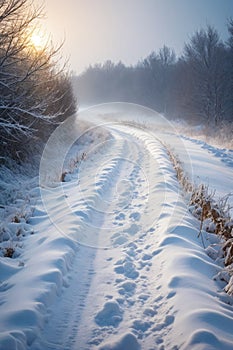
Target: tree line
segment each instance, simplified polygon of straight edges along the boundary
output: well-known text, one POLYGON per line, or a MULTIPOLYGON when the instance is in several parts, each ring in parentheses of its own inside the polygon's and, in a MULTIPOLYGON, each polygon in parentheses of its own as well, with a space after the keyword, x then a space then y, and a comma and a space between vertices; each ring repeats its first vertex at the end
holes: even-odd
POLYGON ((59 60, 59 56, 60 47, 55 48, 49 41, 42 47, 35 47, 31 39, 32 35, 37 29, 38 23, 42 14, 42 9, 34 6, 33 1, 27 0, 2 0, 0 3, 0 135, 1 139, 0 146, 0 158, 2 162, 7 154, 20 161, 28 148, 29 144, 34 144, 47 139, 49 135, 59 123, 75 112, 76 106, 75 99, 73 95, 71 80, 69 75, 61 65, 59 60))
POLYGON ((165 46, 157 52, 153 52, 134 66, 126 66, 120 62, 115 64, 108 60, 103 64, 96 64, 87 68, 81 75, 74 77, 73 84, 78 97, 81 104, 90 104, 114 101, 122 101, 141 104, 149 107, 171 118, 179 118, 218 125, 224 121, 233 121, 233 19, 229 19, 228 24, 229 39, 224 43, 221 39, 216 29, 210 26, 195 32, 189 42, 185 44, 181 57, 176 57, 174 50, 165 46))

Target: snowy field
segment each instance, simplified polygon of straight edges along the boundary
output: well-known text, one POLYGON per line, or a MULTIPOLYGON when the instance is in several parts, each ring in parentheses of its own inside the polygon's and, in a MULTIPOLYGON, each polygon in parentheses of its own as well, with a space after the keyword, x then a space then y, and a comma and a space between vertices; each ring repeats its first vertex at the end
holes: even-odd
MULTIPOLYGON (((11 211, 4 216, 5 234, 11 232, 13 242, 18 241, 14 259, 0 256, 0 350, 60 350, 175 350, 182 349, 207 350, 233 350, 233 299, 224 290, 227 283, 219 278, 224 272, 219 239, 215 234, 204 233, 205 249, 199 236, 200 223, 189 211, 188 205, 164 145, 168 145, 179 157, 192 183, 206 183, 215 193, 216 200, 232 192, 233 150, 215 148, 201 141, 178 135, 174 127, 158 114, 138 106, 122 104, 110 104, 81 111, 79 118, 87 122, 94 122, 81 136, 70 130, 68 124, 55 132, 45 149, 41 163, 39 180, 30 183, 27 188, 27 215, 21 215, 19 222, 11 221, 15 214, 11 211), (142 124, 143 128, 131 124, 132 121, 142 124), (62 173, 64 182, 60 182, 62 173), (208 254, 212 250, 212 258, 208 254)), ((3 250, 6 239, 0 244, 3 250)), ((231 195, 228 202, 233 205, 231 195)))

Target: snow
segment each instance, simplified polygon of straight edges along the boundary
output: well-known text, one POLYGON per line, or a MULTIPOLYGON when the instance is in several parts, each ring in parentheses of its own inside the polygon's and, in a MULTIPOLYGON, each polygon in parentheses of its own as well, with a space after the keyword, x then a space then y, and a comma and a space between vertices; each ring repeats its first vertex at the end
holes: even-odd
POLYGON ((231 152, 212 148, 206 144, 189 138, 179 137, 171 125, 160 116, 138 106, 110 104, 83 111, 79 117, 94 123, 83 136, 81 145, 76 143, 75 129, 70 135, 68 144, 60 140, 71 131, 70 126, 58 130, 45 149, 40 170, 40 188, 36 187, 30 190, 35 199, 33 215, 24 222, 14 224, 6 223, 14 234, 21 228, 30 232, 20 239, 20 252, 14 259, 0 257, 0 304, 1 320, 0 349, 61 350, 97 350, 228 349, 233 349, 232 321, 233 317, 232 298, 224 292, 225 282, 215 277, 223 271, 219 247, 220 241, 214 234, 206 234, 204 238, 207 249, 202 246, 202 240, 198 236, 200 223, 190 213, 184 196, 163 143, 169 144, 179 156, 193 181, 207 181, 211 189, 215 187, 217 196, 225 195, 232 190, 232 173, 231 152), (129 125, 130 120, 146 119, 149 129, 129 125), (63 171, 67 172, 64 182, 60 182, 60 176, 63 171), (97 136, 92 143, 93 135, 97 136))
POLYGON ((210 191, 214 192, 217 200, 229 195, 229 203, 230 207, 233 207, 233 183, 232 179, 233 157, 233 150, 220 149, 207 144, 205 142, 180 135, 177 136, 182 141, 183 145, 181 148, 179 143, 176 142, 177 135, 170 135, 168 143, 171 144, 177 154, 182 162, 185 170, 194 184, 206 184, 209 188, 210 191), (189 157, 189 161, 187 164, 187 159, 184 155, 183 148, 185 148, 189 157))

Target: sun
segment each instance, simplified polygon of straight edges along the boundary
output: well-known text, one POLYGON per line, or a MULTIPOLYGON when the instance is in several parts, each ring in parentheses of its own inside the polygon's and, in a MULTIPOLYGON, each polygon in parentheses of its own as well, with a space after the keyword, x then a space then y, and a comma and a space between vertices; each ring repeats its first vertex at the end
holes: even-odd
POLYGON ((44 45, 43 46, 44 42, 44 38, 41 35, 37 33, 33 33, 30 38, 31 43, 34 47, 34 48, 38 50, 42 49, 44 45))

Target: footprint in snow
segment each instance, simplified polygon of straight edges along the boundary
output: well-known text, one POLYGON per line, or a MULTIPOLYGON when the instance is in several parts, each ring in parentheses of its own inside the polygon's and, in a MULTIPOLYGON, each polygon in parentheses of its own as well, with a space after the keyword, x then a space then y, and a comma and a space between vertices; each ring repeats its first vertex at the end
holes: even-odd
POLYGON ((153 323, 151 322, 139 320, 135 320, 132 325, 133 326, 131 326, 138 336, 140 338, 144 337, 147 334, 145 334, 151 327, 153 323))
POLYGON ((154 331, 159 331, 166 327, 167 327, 173 323, 175 319, 176 318, 172 315, 167 315, 165 318, 164 322, 160 323, 159 323, 151 330, 154 331))
POLYGON ((132 248, 132 247, 128 249, 124 252, 131 257, 135 257, 137 254, 137 253, 134 248, 132 248))
POLYGON ((113 246, 116 247, 120 246, 126 243, 127 241, 128 243, 128 239, 126 235, 119 235, 113 242, 113 246))
POLYGON ((147 253, 143 254, 142 259, 143 261, 147 261, 152 259, 152 255, 150 254, 145 254, 147 253))
POLYGON ((125 252, 128 256, 133 258, 136 257, 137 253, 138 246, 133 242, 130 242, 127 246, 125 250, 124 250, 125 252))
POLYGON ((141 204, 137 204, 136 206, 135 204, 135 207, 140 208, 144 205, 141 204))
POLYGON ((140 226, 134 223, 127 229, 127 232, 131 235, 135 235, 140 230, 140 226))
POLYGON ((136 284, 134 282, 126 281, 128 282, 124 282, 121 286, 120 284, 120 289, 118 290, 119 294, 123 295, 130 296, 134 295, 136 287, 136 284))
POLYGON ((141 214, 138 212, 134 212, 130 214, 129 218, 135 221, 139 221, 141 217, 141 214))
POLYGON ((142 300, 143 304, 145 301, 149 299, 150 295, 146 294, 140 294, 142 295, 138 295, 140 296, 138 297, 141 302, 142 300))
POLYGON ((118 226, 123 226, 123 223, 118 221, 115 221, 114 220, 113 225, 118 226))
POLYGON ((156 228, 152 227, 146 232, 151 233, 155 231, 155 229, 156 228))
POLYGON ((127 247, 135 249, 139 248, 138 247, 135 242, 130 242, 127 246, 127 247))
POLYGON ((138 271, 136 270, 135 265, 131 262, 128 261, 123 264, 124 265, 119 265, 113 270, 118 274, 122 274, 131 279, 136 279, 139 275, 138 271))
POLYGON ((101 327, 110 326, 117 327, 122 320, 123 311, 120 307, 118 303, 115 301, 109 301, 105 303, 102 310, 98 312, 96 316, 95 317, 95 322, 101 327))
POLYGON ((146 270, 149 271, 149 269, 152 265, 153 264, 149 261, 139 261, 139 267, 137 267, 141 270, 146 267, 146 270))
POLYGON ((124 220, 125 218, 125 214, 123 213, 118 214, 115 218, 115 220, 124 220))
POLYGON ((157 313, 157 311, 152 308, 147 308, 143 311, 143 315, 150 317, 154 317, 157 313))
POLYGON ((146 245, 144 249, 146 250, 150 248, 152 246, 149 244, 147 245, 146 245))

